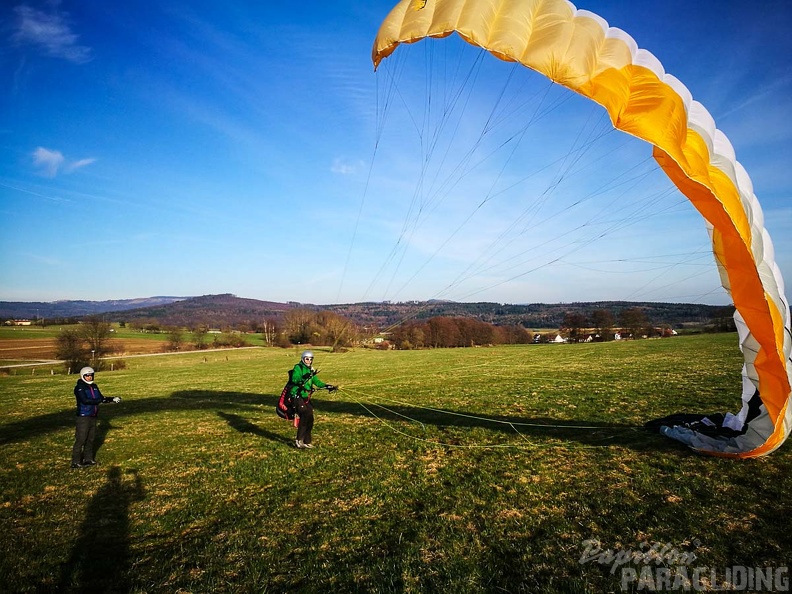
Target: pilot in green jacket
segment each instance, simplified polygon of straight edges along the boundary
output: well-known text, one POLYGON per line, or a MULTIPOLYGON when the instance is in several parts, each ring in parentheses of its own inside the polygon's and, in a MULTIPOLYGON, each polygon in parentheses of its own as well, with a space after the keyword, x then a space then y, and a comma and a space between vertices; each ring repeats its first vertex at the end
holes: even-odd
POLYGON ((296 447, 300 449, 308 449, 313 448, 312 441, 312 430, 314 422, 313 408, 310 400, 313 390, 325 388, 331 391, 336 391, 336 386, 325 383, 317 377, 318 371, 313 368, 313 353, 305 350, 301 355, 301 360, 290 372, 290 384, 289 393, 292 397, 295 411, 299 418, 295 443, 296 447))

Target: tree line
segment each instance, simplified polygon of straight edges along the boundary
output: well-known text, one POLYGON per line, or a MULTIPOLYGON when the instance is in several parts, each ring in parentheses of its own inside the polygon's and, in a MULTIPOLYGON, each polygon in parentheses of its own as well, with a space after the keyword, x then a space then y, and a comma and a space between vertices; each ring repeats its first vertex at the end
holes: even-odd
POLYGON ((497 325, 469 318, 437 316, 424 321, 413 321, 400 324, 388 334, 388 344, 398 349, 429 348, 445 348, 509 344, 526 344, 552 341, 559 335, 568 342, 609 341, 617 338, 643 338, 669 336, 673 334, 672 328, 667 324, 655 327, 640 307, 622 310, 617 319, 610 311, 603 309, 594 310, 589 316, 576 310, 565 313, 558 330, 536 332, 519 325, 497 325))
MULTIPOLYGON (((382 331, 374 324, 362 326, 347 318, 331 311, 297 307, 289 310, 281 316, 271 316, 258 323, 247 323, 245 331, 260 333, 266 346, 287 347, 295 345, 330 346, 335 351, 358 345, 387 349, 453 348, 508 344, 526 344, 553 341, 559 335, 568 342, 607 341, 619 338, 641 338, 669 336, 674 332, 669 324, 654 325, 641 306, 621 310, 617 316, 607 309, 596 309, 588 313, 572 310, 565 314, 558 330, 539 332, 527 328, 521 324, 499 325, 469 317, 436 316, 423 320, 408 320, 382 331)), ((57 337, 56 355, 73 373, 88 364, 101 371, 107 364, 105 358, 113 354, 111 343, 111 324, 98 316, 92 316, 83 321, 77 328, 64 328, 57 337)), ((129 324, 140 330, 167 333, 164 350, 169 351, 246 346, 247 340, 243 331, 224 328, 222 332, 212 333, 204 323, 187 327, 161 326, 155 321, 137 320, 129 324)), ((725 315, 711 321, 710 331, 734 331, 733 319, 725 315)), ((123 361, 117 361, 116 365, 123 368, 123 361)))
POLYGON ((412 321, 401 324, 388 333, 387 340, 384 344, 399 349, 442 348, 468 347, 501 344, 530 344, 534 337, 532 332, 521 326, 497 326, 490 323, 468 318, 437 316, 424 321, 412 321))

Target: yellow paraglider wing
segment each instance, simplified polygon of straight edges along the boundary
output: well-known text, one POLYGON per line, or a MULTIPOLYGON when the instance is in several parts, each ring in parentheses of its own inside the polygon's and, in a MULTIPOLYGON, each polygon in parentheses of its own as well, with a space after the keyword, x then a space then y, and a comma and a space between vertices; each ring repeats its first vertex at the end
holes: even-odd
POLYGON ((693 100, 687 88, 674 77, 665 73, 661 63, 649 52, 640 48, 626 32, 608 26, 607 21, 588 11, 578 10, 567 0, 402 0, 382 23, 374 44, 372 56, 375 68, 402 43, 413 43, 429 37, 441 38, 456 33, 470 43, 484 49, 503 61, 517 62, 604 106, 615 128, 653 144, 654 157, 672 181, 703 216, 709 228, 722 283, 732 296, 745 364, 743 368, 743 410, 735 417, 742 428, 738 436, 724 439, 683 431, 673 436, 698 450, 722 456, 753 457, 767 454, 783 444, 792 425, 792 372, 789 309, 780 272, 774 261, 773 247, 748 175, 736 159, 731 145, 702 105, 693 100))

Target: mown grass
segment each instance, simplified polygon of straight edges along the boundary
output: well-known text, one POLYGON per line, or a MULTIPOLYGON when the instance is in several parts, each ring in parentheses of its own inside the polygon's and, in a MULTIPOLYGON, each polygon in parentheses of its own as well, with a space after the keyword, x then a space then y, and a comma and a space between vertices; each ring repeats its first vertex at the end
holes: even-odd
POLYGON ((0 377, 0 480, 2 484, 0 570, 6 591, 238 592, 621 592, 620 574, 608 564, 580 562, 585 540, 598 539, 604 549, 639 550, 643 543, 660 543, 695 553, 697 567, 777 567, 788 564, 792 459, 787 445, 767 458, 739 462, 695 455, 681 445, 640 429, 645 420, 680 411, 714 412, 738 409, 741 359, 734 334, 586 345, 551 345, 403 352, 357 351, 340 354, 318 351, 316 363, 326 381, 343 385, 337 394, 318 393, 314 451, 293 448, 294 427, 274 415, 275 400, 297 355, 293 350, 259 349, 130 359, 127 369, 96 377, 105 394, 124 398, 120 405, 105 405, 101 412, 97 467, 72 471, 68 467, 73 431, 72 376, 0 377))

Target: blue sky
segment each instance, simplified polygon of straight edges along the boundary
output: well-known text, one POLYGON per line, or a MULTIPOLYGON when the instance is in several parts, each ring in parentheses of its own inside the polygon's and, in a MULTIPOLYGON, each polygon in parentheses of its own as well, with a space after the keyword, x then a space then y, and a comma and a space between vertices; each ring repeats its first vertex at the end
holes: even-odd
MULTIPOLYGON (((427 55, 448 74, 450 64, 477 63, 477 51, 451 39, 401 48, 374 74, 370 56, 373 38, 394 1, 260 2, 66 0, 4 3, 0 13, 2 95, 0 106, 0 299, 14 301, 95 300, 230 293, 249 298, 322 304, 371 300, 445 299, 518 303, 587 301, 604 299, 728 303, 717 277, 703 220, 656 169, 649 146, 608 130, 600 108, 488 56, 475 69, 477 82, 464 88, 465 108, 436 126, 425 111, 429 96, 434 106, 454 91, 454 77, 434 75, 427 89, 427 55), (526 103, 501 112, 498 131, 469 153, 492 111, 492 93, 526 103), (529 129, 523 123, 543 113, 529 129)), ((792 65, 788 30, 792 7, 786 0, 642 0, 577 2, 625 31, 660 60, 710 112, 752 178, 784 277, 792 279, 792 65)))

